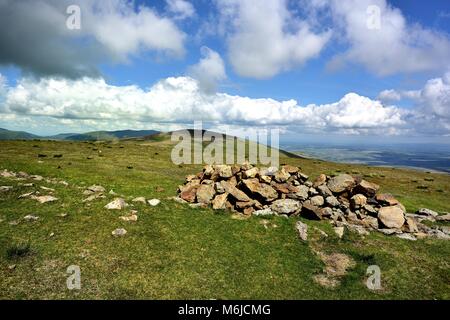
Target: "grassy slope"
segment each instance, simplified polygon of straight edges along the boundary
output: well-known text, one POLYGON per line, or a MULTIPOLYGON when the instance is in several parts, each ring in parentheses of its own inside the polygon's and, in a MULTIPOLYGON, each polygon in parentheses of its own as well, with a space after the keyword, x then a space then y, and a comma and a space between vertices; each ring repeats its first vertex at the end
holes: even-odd
MULTIPOLYGON (((193 209, 165 198, 173 196, 186 175, 200 170, 201 166, 187 165, 180 167, 173 165, 170 160, 171 145, 164 141, 129 141, 109 144, 74 142, 17 142, 0 142, 0 168, 59 178, 69 181, 70 187, 39 184, 55 188, 60 201, 41 205, 30 199, 17 200, 17 196, 31 189, 22 187, 0 197, 0 246, 0 298, 155 298, 211 298, 220 299, 243 298, 306 299, 326 298, 385 299, 397 298, 450 299, 450 242, 428 239, 411 242, 374 233, 365 238, 348 234, 342 241, 334 237, 331 227, 326 221, 317 222, 305 221, 311 226, 317 226, 331 235, 327 240, 318 241, 315 245, 327 252, 343 252, 351 255, 357 263, 337 289, 325 289, 312 280, 313 275, 321 272, 323 264, 312 252, 310 245, 299 242, 294 230, 295 219, 271 218, 278 227, 265 229, 257 217, 242 221, 231 219, 229 213, 207 209, 193 209), (156 207, 137 205, 139 220, 135 223, 122 222, 118 217, 126 212, 113 212, 102 208, 113 196, 87 204, 81 202, 83 187, 96 183, 127 197, 144 196, 164 200, 156 207), (364 285, 366 267, 375 263, 381 267, 383 291, 370 292, 364 285), (82 274, 82 288, 79 292, 66 290, 66 268, 73 264, 80 265, 82 274), (8 259, 7 250, 20 242, 28 242, 32 250, 26 257, 8 259), (35 214, 42 218, 36 222, 24 222, 12 227, 8 222, 27 214, 35 214), (110 231, 120 227, 127 228, 128 234, 122 238, 113 238, 110 231), (38 164, 37 153, 45 153, 50 156, 38 164), (154 191, 158 185, 166 190, 160 193, 154 191), (94 147, 102 150, 103 157, 99 157, 94 147), (58 153, 65 155, 60 159, 51 158, 58 153), (64 212, 70 214, 64 218, 56 216, 64 212), (12 264, 16 264, 14 271, 7 268, 12 264)), ((339 164, 303 159, 282 158, 280 162, 300 165, 305 173, 313 176, 319 173, 351 172, 370 176, 369 180, 379 183, 383 189, 396 195, 411 211, 423 206, 442 211, 450 211, 448 200, 450 176, 404 170, 339 164), (417 189, 417 185, 428 185, 428 190, 417 189)), ((15 185, 19 182, 0 178, 0 185, 15 185)), ((314 228, 309 233, 314 236, 314 228)))

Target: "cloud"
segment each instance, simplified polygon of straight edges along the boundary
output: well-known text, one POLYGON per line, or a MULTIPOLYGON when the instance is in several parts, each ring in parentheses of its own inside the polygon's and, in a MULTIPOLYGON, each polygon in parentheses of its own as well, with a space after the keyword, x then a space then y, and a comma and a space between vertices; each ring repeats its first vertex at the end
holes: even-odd
POLYGON ((386 76, 398 73, 408 73, 439 70, 448 67, 448 58, 450 54, 450 42, 447 35, 424 27, 418 24, 409 24, 399 9, 393 7, 384 0, 332 0, 328 1, 316 1, 315 5, 317 9, 329 8, 334 22, 336 33, 344 35, 336 40, 342 40, 349 45, 348 50, 335 56, 328 66, 333 69, 341 67, 347 63, 354 64, 360 64, 373 73, 380 76, 386 76), (377 25, 379 20, 379 29, 377 25))
POLYGON ((228 54, 231 63, 235 71, 242 76, 260 79, 269 78, 283 71, 289 70, 302 64, 318 55, 330 38, 330 32, 314 33, 307 22, 291 14, 287 8, 287 1, 271 0, 264 1, 252 0, 218 0, 222 31, 227 36, 228 54))
POLYGON ((169 18, 161 16, 154 10, 142 5, 134 9, 134 2, 123 0, 108 0, 97 2, 86 0, 24 0, 20 1, 10 0, 0 0, 0 64, 17 66, 23 70, 39 76, 61 76, 73 78, 100 75, 97 67, 98 63, 113 62, 127 62, 129 57, 148 51, 175 56, 183 56, 185 35, 169 18), (66 12, 68 5, 78 5, 81 9, 81 30, 71 30, 66 27, 66 21, 69 16, 66 12))
POLYGON ((146 90, 134 85, 126 86, 114 86, 106 83, 103 79, 83 78, 78 80, 45 78, 38 81, 28 78, 22 79, 13 87, 8 88, 0 115, 0 123, 4 123, 6 117, 13 115, 18 119, 30 118, 40 121, 41 127, 46 127, 49 118, 53 124, 58 121, 64 121, 73 125, 77 122, 80 126, 101 127, 107 129, 152 127, 170 124, 184 126, 191 125, 197 119, 216 126, 231 125, 229 126, 283 127, 298 132, 326 132, 356 134, 376 134, 383 133, 400 134, 409 125, 405 120, 406 113, 401 109, 394 106, 385 107, 380 102, 352 93, 345 95, 340 101, 329 104, 300 106, 295 100, 279 101, 268 98, 257 99, 220 93, 206 93, 201 89, 199 82, 189 77, 171 77, 158 82, 146 90))
POLYGON ((223 61, 220 55, 216 52, 212 50, 207 47, 201 47, 201 53, 202 57, 198 63, 190 67, 188 71, 190 75, 194 78, 198 80, 200 87, 207 93, 211 93, 215 91, 217 87, 218 82, 226 79, 226 75, 225 66, 223 61))
POLYGON ((194 17, 195 13, 195 9, 193 5, 188 1, 182 0, 166 0, 167 4, 168 10, 174 14, 176 19, 184 20, 183 19, 194 17))
POLYGON ((428 80, 422 88, 418 90, 397 90, 391 89, 380 92, 378 99, 384 102, 388 102, 399 101, 403 99, 411 99, 416 105, 423 115, 434 116, 440 118, 450 119, 450 72, 447 72, 441 77, 428 80))

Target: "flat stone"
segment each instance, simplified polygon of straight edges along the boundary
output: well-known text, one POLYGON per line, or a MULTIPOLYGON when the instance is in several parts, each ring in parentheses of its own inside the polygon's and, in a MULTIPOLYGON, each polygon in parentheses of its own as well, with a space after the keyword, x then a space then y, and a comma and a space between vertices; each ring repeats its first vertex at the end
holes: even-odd
POLYGON ((23 219, 26 221, 35 221, 39 220, 39 217, 34 215, 29 214, 31 215, 26 215, 23 219))
MULTIPOLYGON (((228 193, 238 201, 251 201, 251 199, 242 191, 238 189, 231 183, 227 181, 221 181, 222 186, 225 190, 228 193)), ((276 192, 275 189, 274 192, 276 192)))
POLYGON ((259 169, 257 167, 253 167, 255 168, 252 168, 248 170, 244 171, 244 178, 252 178, 257 177, 255 176, 259 173, 259 169))
POLYGON ((323 205, 324 205, 324 198, 322 196, 318 195, 313 197, 309 200, 311 200, 311 204, 315 206, 319 207, 323 205))
POLYGON ((338 237, 339 238, 341 239, 343 236, 345 231, 345 227, 341 226, 337 227, 334 227, 333 229, 335 233, 338 237))
POLYGON ((273 211, 269 208, 264 208, 266 209, 256 210, 253 212, 253 215, 258 216, 263 216, 276 215, 276 212, 273 211))
POLYGON ((322 218, 322 213, 320 208, 309 203, 304 203, 301 209, 301 215, 306 218, 314 220, 321 220, 322 218))
POLYGON ((322 184, 324 185, 319 185, 316 189, 318 190, 319 194, 323 196, 324 197, 333 196, 332 192, 331 191, 326 185, 327 184, 322 184))
POLYGON ((437 221, 448 221, 446 222, 450 221, 450 213, 447 214, 438 216, 435 217, 436 222, 437 221))
POLYGON ((404 233, 402 234, 397 234, 396 237, 403 239, 412 241, 416 241, 418 239, 415 236, 409 233, 404 233))
POLYGON ((121 220, 129 222, 136 222, 138 220, 138 216, 135 214, 130 214, 132 215, 124 216, 119 217, 121 220))
POLYGON ((51 196, 47 195, 45 196, 32 196, 32 199, 36 200, 40 203, 42 204, 44 203, 57 201, 58 199, 58 198, 51 196))
POLYGON ((88 186, 87 190, 95 193, 102 193, 106 192, 106 190, 103 186, 97 185, 93 185, 89 187, 88 186))
POLYGON ((161 201, 158 199, 151 199, 146 202, 151 206, 158 206, 156 205, 160 204, 161 201))
POLYGON ((327 178, 325 174, 320 174, 313 182, 313 187, 316 188, 319 186, 320 186, 326 183, 327 178))
MULTIPOLYGON (((254 178, 250 178, 252 179, 247 179, 242 181, 247 188, 248 189, 252 192, 258 194, 265 199, 265 200, 270 201, 274 200, 278 198, 278 194, 276 190, 272 187, 271 186, 264 183, 260 183, 258 179, 254 178)), ((245 201, 250 201, 248 200, 242 200, 245 201)))
POLYGON ((352 196, 350 200, 350 203, 351 207, 355 209, 360 208, 366 205, 367 201, 367 197, 362 194, 357 194, 353 196, 352 196))
POLYGON ((127 231, 126 230, 122 228, 119 228, 112 231, 112 235, 116 237, 118 237, 126 235, 127 231))
POLYGON ((282 170, 283 170, 288 173, 292 175, 292 174, 296 174, 300 169, 298 167, 290 165, 284 165, 283 167, 282 165, 282 170))
POLYGON ((220 177, 225 178, 229 178, 233 176, 232 170, 231 166, 227 165, 216 165, 214 166, 213 166, 215 170, 218 174, 220 177))
POLYGON ((327 196, 325 200, 326 204, 332 207, 337 207, 341 204, 340 203, 336 197, 332 196, 327 196))
POLYGON ((0 186, 0 192, 7 192, 12 190, 14 188, 11 186, 0 186))
POLYGON ((390 194, 377 194, 375 198, 378 203, 389 206, 394 206, 400 203, 397 199, 390 194))
POLYGON ((214 185, 210 184, 206 185, 203 184, 198 187, 196 195, 197 195, 197 200, 200 204, 201 203, 209 204, 214 197, 215 193, 215 190, 214 185))
POLYGON ((180 194, 180 198, 188 202, 192 203, 195 201, 196 197, 197 190, 199 186, 197 184, 196 186, 192 186, 188 188, 183 190, 180 194))

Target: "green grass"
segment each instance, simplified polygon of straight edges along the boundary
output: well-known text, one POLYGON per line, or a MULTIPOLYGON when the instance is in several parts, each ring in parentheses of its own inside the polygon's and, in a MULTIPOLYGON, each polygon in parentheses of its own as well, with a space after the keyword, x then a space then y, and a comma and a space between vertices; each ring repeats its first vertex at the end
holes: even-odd
MULTIPOLYGON (((194 209, 167 199, 176 194, 177 186, 183 182, 186 175, 200 171, 200 165, 174 165, 170 160, 171 144, 163 139, 155 141, 125 141, 105 143, 38 141, 0 141, 0 168, 63 179, 70 183, 69 187, 38 182, 36 187, 20 187, 19 183, 27 182, 0 178, 0 185, 14 185, 13 191, 0 194, 0 289, 0 298, 7 299, 288 299, 450 299, 449 241, 428 239, 412 242, 375 233, 365 238, 349 233, 341 241, 334 236, 331 225, 325 221, 307 221, 313 238, 315 226, 330 234, 328 238, 307 243, 300 242, 294 230, 295 219, 268 218, 276 227, 265 228, 257 216, 243 221, 231 219, 231 213, 209 209, 194 209), (135 224, 118 219, 129 211, 118 212, 102 209, 114 196, 88 203, 82 203, 84 188, 93 184, 99 184, 129 199, 139 196, 162 199, 158 207, 135 204, 139 219, 135 224), (356 261, 356 266, 343 278, 340 286, 334 289, 324 288, 313 281, 313 276, 322 272, 323 264, 313 252, 313 245, 323 251, 347 253, 356 261), (38 189, 39 184, 56 189, 57 202, 44 204, 28 199, 16 199, 21 194, 38 189), (381 267, 383 291, 375 292, 368 290, 365 285, 367 266, 377 264, 381 267), (67 269, 70 265, 80 265, 82 290, 66 289, 67 269), (28 214, 39 216, 40 220, 33 222, 21 221, 17 226, 9 223, 28 214), (110 233, 121 226, 128 231, 126 237, 114 238, 110 233), (38 158, 37 154, 47 154, 48 158, 38 158), (53 154, 63 154, 63 158, 53 158, 53 154), (164 192, 156 192, 156 187, 162 187, 164 192)), ((356 172, 381 185, 383 191, 392 193, 402 201, 410 212, 424 206, 441 212, 450 211, 449 194, 449 175, 404 170, 340 164, 282 156, 280 162, 301 166, 304 172, 313 178, 320 173, 356 172), (426 185, 429 189, 417 189, 417 185, 426 185)))

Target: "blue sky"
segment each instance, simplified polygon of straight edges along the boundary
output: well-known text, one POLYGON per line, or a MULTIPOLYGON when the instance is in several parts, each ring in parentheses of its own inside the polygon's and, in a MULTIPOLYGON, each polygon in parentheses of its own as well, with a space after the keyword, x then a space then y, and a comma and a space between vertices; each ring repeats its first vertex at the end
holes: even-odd
POLYGON ((445 0, 420 1, 396 0, 343 0, 289 1, 285 0, 252 1, 220 0, 176 0, 142 1, 108 0, 96 3, 88 0, 67 1, 45 0, 36 8, 36 2, 25 0, 20 3, 8 0, 3 3, 0 31, 0 127, 23 129, 42 134, 99 129, 152 128, 164 130, 182 126, 194 120, 204 120, 216 128, 240 130, 250 127, 280 128, 283 132, 316 134, 325 136, 336 133, 346 135, 384 135, 414 137, 435 136, 445 140, 450 134, 450 62, 450 7, 445 0), (65 23, 70 15, 65 11, 70 4, 79 5, 81 12, 81 30, 68 30, 65 23), (380 26, 374 29, 367 27, 366 20, 375 17, 368 11, 370 6, 378 7, 380 26))

